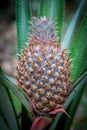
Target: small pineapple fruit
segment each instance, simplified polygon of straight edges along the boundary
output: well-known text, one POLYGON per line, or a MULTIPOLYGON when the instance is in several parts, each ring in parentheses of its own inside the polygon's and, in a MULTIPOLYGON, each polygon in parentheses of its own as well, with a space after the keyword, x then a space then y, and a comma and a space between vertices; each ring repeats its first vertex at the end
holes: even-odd
POLYGON ((20 56, 20 60, 17 67, 17 80, 18 84, 27 94, 31 102, 36 110, 43 113, 49 113, 54 110, 62 108, 71 90, 70 77, 70 60, 67 56, 67 50, 61 50, 61 46, 62 45, 58 44, 58 40, 57 35, 55 29, 55 25, 50 18, 43 17, 39 19, 34 17, 31 23, 31 33, 30 38, 28 42, 27 48, 25 48, 23 53, 20 56))

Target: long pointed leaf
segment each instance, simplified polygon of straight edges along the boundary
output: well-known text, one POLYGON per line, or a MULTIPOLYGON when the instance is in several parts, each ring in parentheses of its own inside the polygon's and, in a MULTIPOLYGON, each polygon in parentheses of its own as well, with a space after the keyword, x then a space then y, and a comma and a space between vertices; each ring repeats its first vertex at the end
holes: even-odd
POLYGON ((64 0, 59 1, 61 0, 40 0, 40 8, 39 17, 43 16, 50 17, 55 21, 58 22, 56 25, 58 33, 59 41, 60 43, 61 41, 62 33, 63 21, 64 11, 64 7, 65 5, 64 0))
POLYGON ((87 2, 86 0, 82 0, 80 3, 80 4, 76 12, 71 20, 70 24, 69 25, 65 34, 62 44, 62 49, 68 48, 69 50, 71 48, 72 44, 72 39, 74 38, 76 30, 78 23, 80 20, 84 11, 84 8, 87 6, 85 6, 87 2))
POLYGON ((18 86, 16 86, 11 82, 2 74, 0 72, 0 80, 3 85, 4 85, 15 94, 18 98, 28 111, 29 112, 29 116, 31 120, 33 120, 33 116, 32 118, 33 114, 33 113, 28 101, 27 100, 20 90, 16 87, 18 86))
POLYGON ((21 103, 17 97, 10 91, 11 100, 12 100, 14 108, 18 121, 18 123, 21 129, 21 116, 20 115, 22 111, 21 103))
POLYGON ((18 48, 18 52, 20 52, 21 48, 24 46, 26 46, 26 43, 28 39, 29 26, 29 22, 31 18, 32 14, 31 7, 31 0, 16 0, 16 17, 17 21, 16 19, 17 23, 17 38, 18 44, 17 42, 18 48))
MULTIPOLYGON (((10 91, 9 90, 11 98, 11 99, 13 103, 14 108, 16 115, 18 117, 18 121, 20 128, 21 126, 21 117, 19 116, 22 110, 22 106, 21 103, 17 97, 10 91), (19 119, 19 117, 20 117, 20 118, 19 119)), ((7 76, 5 77, 11 82, 15 84, 16 80, 14 78, 7 76)))
POLYGON ((5 118, 10 129, 11 130, 18 130, 18 128, 16 120, 15 114, 13 110, 12 105, 10 101, 10 99, 7 92, 5 87, 0 83, 0 109, 2 110, 4 117, 5 118))
POLYGON ((72 71, 71 76, 72 80, 76 80, 79 76, 81 76, 82 73, 86 70, 87 66, 87 38, 86 40, 87 34, 87 14, 83 20, 82 24, 78 33, 74 42, 74 44, 71 50, 71 55, 70 55, 73 60, 72 61, 72 68, 71 73, 72 71))
POLYGON ((9 130, 9 129, 1 116, 0 117, 0 130, 9 130))
POLYGON ((75 98, 71 104, 69 105, 69 109, 68 113, 71 117, 71 119, 67 118, 67 121, 66 119, 64 130, 70 130, 71 125, 76 111, 82 96, 86 85, 85 83, 85 86, 84 86, 80 89, 78 93, 76 91, 77 94, 75 98))

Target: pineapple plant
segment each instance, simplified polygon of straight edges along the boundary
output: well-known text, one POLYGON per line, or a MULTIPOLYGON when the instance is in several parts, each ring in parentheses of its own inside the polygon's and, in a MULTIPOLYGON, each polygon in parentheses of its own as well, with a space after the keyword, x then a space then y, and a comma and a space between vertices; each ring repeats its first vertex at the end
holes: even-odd
POLYGON ((76 9, 74 10, 72 14, 68 14, 68 18, 64 19, 64 0, 61 1, 57 0, 53 1, 53 0, 40 0, 35 1, 27 0, 16 0, 17 27, 18 53, 20 53, 18 59, 17 70, 16 82, 17 80, 17 85, 15 85, 15 81, 7 76, 3 74, 3 70, 0 70, 0 129, 3 130, 29 130, 27 129, 36 130, 47 129, 52 130, 59 129, 66 130, 70 130, 71 124, 76 110, 82 95, 85 87, 87 83, 87 67, 86 63, 87 55, 86 51, 87 43, 86 37, 87 33, 87 15, 85 15, 86 0, 73 1, 75 5, 78 5, 76 9), (29 35, 27 34, 29 30, 29 35), (22 49, 23 45, 25 47, 22 49), (83 15, 84 19, 82 20, 83 15), (20 118, 22 121, 21 123, 20 118), (75 91, 72 90, 75 89, 75 91))
POLYGON ((35 17, 33 17, 31 24, 31 33, 30 38, 27 44, 27 46, 22 53, 21 55, 20 53, 20 61, 18 62, 17 71, 17 84, 25 91, 29 98, 29 100, 34 111, 38 113, 39 115, 43 115, 43 113, 48 113, 50 114, 54 112, 51 112, 61 108, 62 108, 71 91, 72 87, 71 88, 70 73, 70 60, 67 56, 68 52, 68 50, 61 50, 61 46, 58 42, 58 40, 55 28, 55 22, 54 24, 51 18, 49 18, 43 17, 39 19, 35 17))

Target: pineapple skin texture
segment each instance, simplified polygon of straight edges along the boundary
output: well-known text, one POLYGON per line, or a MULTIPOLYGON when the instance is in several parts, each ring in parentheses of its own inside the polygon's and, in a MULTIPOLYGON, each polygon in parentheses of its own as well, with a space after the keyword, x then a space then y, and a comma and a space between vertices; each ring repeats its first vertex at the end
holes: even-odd
POLYGON ((58 44, 58 40, 57 38, 54 24, 51 19, 46 19, 48 18, 44 17, 40 19, 34 18, 32 23, 31 24, 31 34, 30 38, 28 42, 27 48, 25 48, 23 53, 21 54, 20 55, 20 61, 18 62, 17 71, 17 83, 27 94, 31 102, 39 112, 42 112, 47 113, 58 108, 62 108, 69 95, 71 91, 72 86, 71 88, 70 73, 70 60, 67 56, 67 50, 61 50, 61 45, 58 44))

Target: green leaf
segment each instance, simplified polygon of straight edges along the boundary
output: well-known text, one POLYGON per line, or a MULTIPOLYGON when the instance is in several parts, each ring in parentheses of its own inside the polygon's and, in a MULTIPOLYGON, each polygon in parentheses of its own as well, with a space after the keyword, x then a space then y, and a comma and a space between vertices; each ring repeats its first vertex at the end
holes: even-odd
MULTIPOLYGON (((64 108, 67 109, 70 104, 73 100, 77 94, 78 92, 79 94, 79 92, 83 87, 84 86, 87 84, 87 76, 85 76, 79 83, 75 88, 75 91, 77 92, 72 91, 70 95, 64 105, 64 108)), ((56 116, 54 121, 49 130, 55 130, 55 128, 59 125, 59 126, 63 124, 59 124, 58 123, 59 121, 63 114, 64 113, 58 113, 56 116)), ((77 83, 76 82, 76 84, 77 84, 77 83)), ((70 116, 71 116, 71 115, 70 114, 70 116)))
POLYGON ((1 116, 0 117, 0 130, 10 130, 7 126, 5 122, 1 116))
POLYGON ((19 97, 18 98, 25 107, 29 113, 29 116, 31 120, 32 121, 34 117, 31 116, 35 116, 34 115, 32 111, 31 106, 30 106, 28 101, 23 94, 18 88, 17 86, 16 86, 5 77, 4 74, 0 73, 0 78, 1 84, 5 85, 7 88, 15 94, 15 96, 19 97))
POLYGON ((13 110, 11 102, 9 96, 5 87, 0 83, 0 109, 2 110, 4 118, 5 118, 8 125, 10 129, 11 130, 18 130, 18 127, 16 119, 15 114, 13 110))
POLYGON ((75 98, 71 104, 70 103, 68 113, 71 117, 71 119, 67 118, 67 121, 66 119, 64 130, 70 130, 71 126, 75 113, 77 109, 82 96, 85 88, 86 87, 86 83, 85 86, 84 86, 80 89, 78 93, 76 91, 77 94, 75 98))
POLYGON ((17 39, 18 43, 17 41, 18 49, 18 53, 20 53, 20 51, 22 48, 22 47, 26 46, 26 42, 28 41, 29 37, 28 35, 29 31, 29 22, 31 18, 32 14, 31 7, 31 0, 16 0, 16 17, 17 21, 16 19, 17 25, 17 39))
POLYGON ((61 42, 62 34, 63 20, 64 12, 64 8, 65 4, 64 0, 59 1, 61 0, 40 0, 40 6, 39 13, 39 17, 43 16, 50 17, 55 21, 57 22, 56 26, 56 30, 59 31, 57 33, 59 38, 59 42, 61 42))
MULTIPOLYGON (((10 91, 9 90, 11 98, 13 105, 16 115, 18 117, 18 121, 20 128, 21 126, 21 117, 19 116, 22 111, 22 105, 18 98, 10 91)), ((6 78, 11 82, 15 84, 16 81, 15 78, 11 77, 6 75, 6 78)))
POLYGON ((87 38, 86 40, 87 34, 87 15, 85 15, 85 16, 82 23, 79 31, 74 42, 74 44, 71 50, 71 56, 70 54, 72 61, 71 76, 71 77, 73 81, 77 79, 78 77, 82 75, 82 74, 87 68, 87 38))
POLYGON ((10 95, 12 100, 15 111, 18 121, 20 127, 21 129, 21 116, 20 115, 22 111, 22 107, 21 103, 17 97, 11 92, 13 91, 10 91, 10 95))
POLYGON ((87 1, 86 0, 82 0, 80 3, 80 4, 76 12, 71 20, 71 21, 68 27, 62 42, 62 49, 66 49, 66 48, 70 49, 72 45, 72 42, 74 38, 77 26, 79 22, 82 17, 83 11, 84 13, 84 8, 86 7, 87 1))

